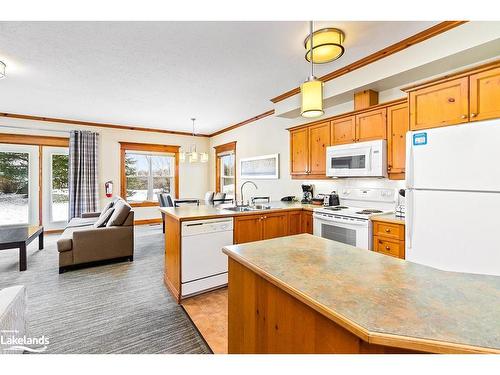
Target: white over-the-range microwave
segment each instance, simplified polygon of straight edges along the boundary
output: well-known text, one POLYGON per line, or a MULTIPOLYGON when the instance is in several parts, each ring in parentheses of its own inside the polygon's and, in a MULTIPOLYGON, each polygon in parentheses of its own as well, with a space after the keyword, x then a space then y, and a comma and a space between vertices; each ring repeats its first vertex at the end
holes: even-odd
POLYGON ((377 140, 341 145, 331 146, 326 148, 326 175, 330 177, 387 177, 387 153, 386 140, 377 140))

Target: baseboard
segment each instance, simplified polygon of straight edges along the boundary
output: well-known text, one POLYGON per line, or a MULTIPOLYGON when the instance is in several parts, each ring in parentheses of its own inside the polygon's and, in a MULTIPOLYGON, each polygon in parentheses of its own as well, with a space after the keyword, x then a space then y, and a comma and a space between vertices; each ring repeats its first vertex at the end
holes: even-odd
POLYGON ((134 220, 134 225, 145 225, 154 224, 158 224, 162 223, 162 219, 160 218, 156 218, 158 219, 150 219, 134 220))

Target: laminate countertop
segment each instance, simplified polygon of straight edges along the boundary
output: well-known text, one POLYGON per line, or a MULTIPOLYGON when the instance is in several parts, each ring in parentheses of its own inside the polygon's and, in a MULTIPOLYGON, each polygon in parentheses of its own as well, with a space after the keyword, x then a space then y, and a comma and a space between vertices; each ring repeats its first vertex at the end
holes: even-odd
POLYGON ((371 221, 378 221, 392 223, 405 225, 405 218, 399 217, 394 214, 396 213, 389 213, 391 214, 375 215, 371 216, 371 221))
POLYGON ((487 352, 500 353, 500 277, 451 272, 444 271, 387 256, 307 234, 293 236, 224 247, 223 252, 233 259, 366 341, 371 343, 439 353, 487 352))
POLYGON ((299 202, 291 202, 273 201, 269 203, 262 203, 265 205, 271 206, 271 209, 255 210, 244 212, 236 212, 224 209, 233 205, 227 204, 217 206, 209 205, 186 205, 179 207, 160 207, 159 210, 164 213, 180 221, 194 220, 209 219, 223 217, 229 217, 266 213, 295 210, 302 210, 313 211, 313 209, 321 206, 309 204, 303 204, 299 202))

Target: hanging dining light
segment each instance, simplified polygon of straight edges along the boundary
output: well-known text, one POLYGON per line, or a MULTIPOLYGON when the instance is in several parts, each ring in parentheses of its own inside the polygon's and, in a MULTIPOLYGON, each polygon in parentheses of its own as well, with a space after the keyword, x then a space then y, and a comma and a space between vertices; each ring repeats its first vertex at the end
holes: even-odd
POLYGON ((311 58, 310 62, 311 68, 311 74, 305 82, 300 86, 301 92, 301 117, 311 118, 318 117, 324 114, 323 105, 323 82, 317 79, 314 75, 314 49, 313 26, 313 21, 310 21, 310 54, 311 58))
MULTIPOLYGON (((208 153, 203 152, 199 153, 197 152, 196 143, 191 146, 189 153, 181 150, 179 153, 179 158, 181 162, 185 162, 187 160, 191 163, 195 163, 199 161, 203 163, 207 163, 209 158, 208 153)), ((193 138, 195 135, 195 118, 191 118, 192 124, 192 132, 193 138)))

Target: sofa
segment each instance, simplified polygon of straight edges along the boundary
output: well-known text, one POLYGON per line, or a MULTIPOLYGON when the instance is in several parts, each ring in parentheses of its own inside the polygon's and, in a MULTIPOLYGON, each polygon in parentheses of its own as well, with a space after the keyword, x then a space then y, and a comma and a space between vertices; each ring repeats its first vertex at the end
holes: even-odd
POLYGON ((13 349, 11 344, 8 343, 9 336, 17 337, 23 337, 26 333, 26 308, 27 300, 25 287, 21 285, 15 285, 17 286, 8 287, 0 290, 0 337, 0 354, 11 354, 20 353, 24 352, 21 348, 17 349, 13 349))
POLYGON ((119 197, 105 205, 102 212, 83 213, 79 218, 72 218, 57 242, 57 247, 59 254, 59 273, 62 273, 76 265, 91 265, 101 261, 116 259, 133 261, 134 249, 134 214, 127 202, 119 197))

